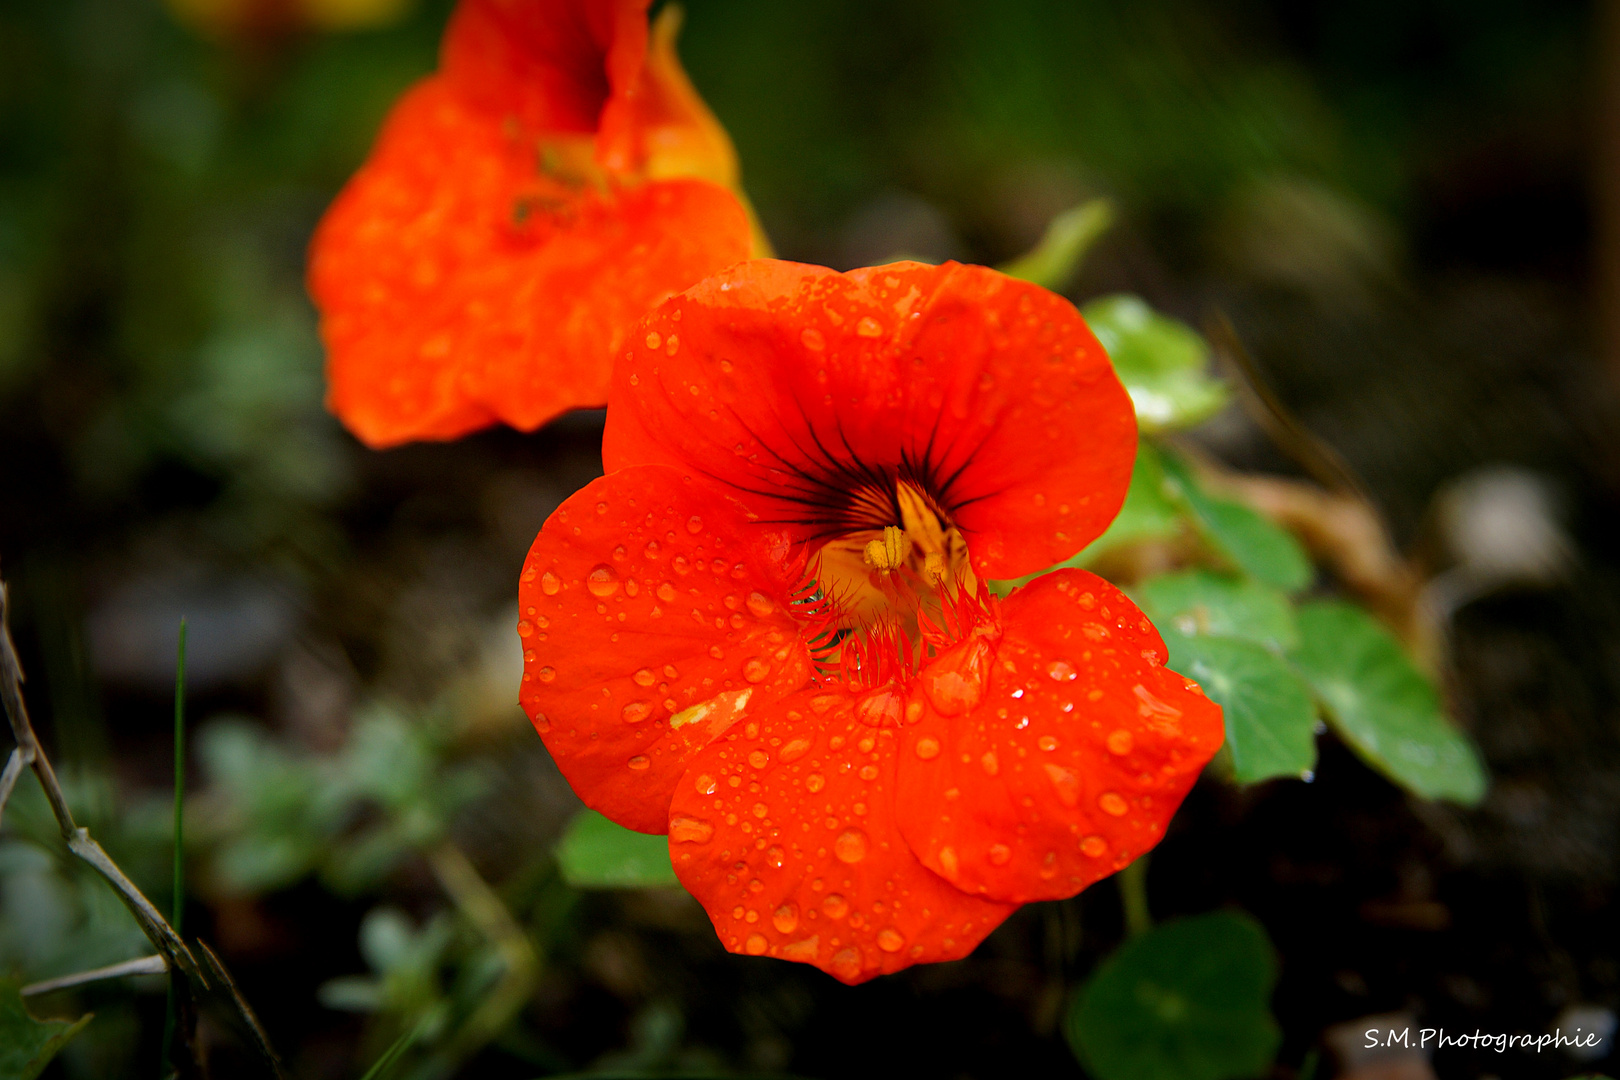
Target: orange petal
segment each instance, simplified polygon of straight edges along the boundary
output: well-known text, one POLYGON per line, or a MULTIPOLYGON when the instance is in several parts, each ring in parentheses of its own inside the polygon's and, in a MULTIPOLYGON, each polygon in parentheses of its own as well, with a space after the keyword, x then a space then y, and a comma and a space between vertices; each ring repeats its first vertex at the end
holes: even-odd
POLYGON ((966 535, 974 569, 983 577, 1004 578, 1030 573, 1072 555, 1104 529, 1123 500, 1136 447, 1134 411, 1101 347, 1068 300, 983 267, 902 263, 841 274, 817 267, 760 259, 731 268, 657 308, 634 332, 617 367, 603 452, 610 467, 652 462, 678 464, 755 495, 763 519, 800 523, 806 537, 839 524, 853 488, 915 477, 966 535))
POLYGON ((747 255, 750 233, 745 211, 731 193, 701 180, 672 180, 618 190, 597 187, 589 176, 589 140, 578 146, 554 140, 558 163, 552 175, 536 168, 537 146, 495 116, 473 108, 440 75, 420 83, 396 106, 370 158, 332 205, 311 246, 310 290, 322 314, 321 332, 328 350, 329 406, 360 439, 377 448, 411 440, 453 438, 498 420, 529 431, 568 409, 605 402, 612 361, 630 324, 659 299, 747 255))
POLYGON ((815 689, 794 694, 749 716, 693 758, 671 804, 670 851, 678 878, 705 908, 729 951, 807 962, 852 985, 914 964, 964 957, 1015 908, 962 893, 922 866, 895 829, 893 804, 896 732, 863 724, 856 716, 857 699, 838 691, 815 689))
POLYGON ((665 466, 623 470, 594 481, 565 502, 544 525, 526 560, 519 588, 520 624, 526 666, 519 699, 570 784, 586 804, 632 829, 654 833, 667 829, 670 794, 692 755, 739 718, 802 686, 810 676, 809 654, 787 607, 797 577, 784 540, 751 524, 741 506, 665 466))
POLYGON ((899 827, 922 862, 965 890, 1003 901, 1020 902, 1067 897, 1123 867, 1158 842, 1174 812, 1224 738, 1220 709, 1192 683, 1162 666, 1166 652, 1159 634, 1122 593, 1098 577, 1077 569, 1042 576, 1007 599, 1002 608, 1003 637, 995 645, 982 694, 961 710, 962 695, 939 694, 926 667, 918 676, 913 702, 923 705, 917 722, 903 731, 897 792, 899 827))

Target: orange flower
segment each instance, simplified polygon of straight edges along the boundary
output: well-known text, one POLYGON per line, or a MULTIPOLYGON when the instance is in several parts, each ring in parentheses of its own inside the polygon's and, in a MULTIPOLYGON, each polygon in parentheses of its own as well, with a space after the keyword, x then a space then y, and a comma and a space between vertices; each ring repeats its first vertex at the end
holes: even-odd
POLYGON ((329 209, 313 240, 309 280, 328 352, 329 406, 360 439, 377 448, 417 439, 450 439, 499 421, 529 431, 568 409, 605 403, 613 357, 629 325, 662 299, 749 255, 751 231, 729 140, 689 83, 675 55, 676 9, 666 9, 649 36, 645 0, 462 0, 446 31, 438 73, 418 83, 395 105, 368 160, 329 209))
POLYGON ((1039 288, 975 266, 899 264, 848 273, 762 260, 737 266, 663 304, 637 326, 616 371, 603 453, 610 472, 566 501, 535 540, 520 581, 525 668, 520 699, 566 777, 587 804, 635 830, 668 833, 674 867, 732 951, 809 962, 851 984, 916 963, 963 957, 1021 902, 1069 896, 1150 849, 1223 736, 1219 708, 1165 667, 1162 639, 1123 593, 1083 570, 1055 571, 998 602, 982 579, 1022 576, 1071 555, 1105 528, 1123 500, 1135 447, 1134 412, 1104 353, 1071 304, 1039 288))

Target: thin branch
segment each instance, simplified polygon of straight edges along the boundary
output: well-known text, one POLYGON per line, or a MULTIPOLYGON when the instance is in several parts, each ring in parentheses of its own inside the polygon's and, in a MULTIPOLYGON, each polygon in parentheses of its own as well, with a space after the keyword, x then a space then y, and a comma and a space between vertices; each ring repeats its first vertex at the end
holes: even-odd
POLYGON ((197 943, 207 964, 219 985, 227 991, 239 1017, 252 1035, 255 1046, 264 1062, 278 1080, 285 1076, 281 1060, 275 1051, 261 1022, 224 964, 205 941, 198 939, 197 943))
POLYGON ((23 771, 32 762, 32 756, 28 754, 20 746, 13 749, 7 761, 4 771, 0 773, 0 815, 3 815, 5 806, 15 786, 23 771))
POLYGON ((25 985, 19 990, 22 996, 40 995, 97 981, 134 975, 166 973, 169 966, 162 955, 152 955, 25 985))

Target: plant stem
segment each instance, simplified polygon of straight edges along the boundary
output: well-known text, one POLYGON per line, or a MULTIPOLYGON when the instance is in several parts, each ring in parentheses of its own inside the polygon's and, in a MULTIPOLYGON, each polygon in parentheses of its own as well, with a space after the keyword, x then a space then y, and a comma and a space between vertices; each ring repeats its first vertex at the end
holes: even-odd
POLYGON ((1123 869, 1117 876, 1127 930, 1131 937, 1139 936, 1152 929, 1152 919, 1147 898, 1146 877, 1148 866, 1148 857, 1145 853, 1123 869))
MULTIPOLYGON (((173 746, 174 759, 173 793, 174 799, 173 822, 173 877, 170 922, 178 936, 182 933, 184 898, 183 825, 184 766, 184 710, 187 619, 182 616, 179 624, 175 689, 173 746)), ((172 974, 168 986, 162 1044, 163 1061, 167 1062, 175 1024, 175 985, 172 974)))

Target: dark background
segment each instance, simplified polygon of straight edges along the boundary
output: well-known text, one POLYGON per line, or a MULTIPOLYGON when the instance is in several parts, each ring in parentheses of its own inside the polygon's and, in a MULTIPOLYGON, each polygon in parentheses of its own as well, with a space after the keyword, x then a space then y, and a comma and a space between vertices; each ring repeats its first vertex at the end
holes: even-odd
MULTIPOLYGON (((1281 954, 1279 1075, 1292 1075, 1333 1024, 1403 1010, 1424 1026, 1539 1033, 1571 1005, 1620 1005, 1620 945, 1613 918, 1620 807, 1620 583, 1616 563, 1619 338, 1605 329, 1620 169, 1607 173, 1620 115, 1604 111, 1620 34, 1590 5, 1541 2, 1189 3, 691 0, 681 49, 693 79, 736 140, 748 189, 781 256, 849 268, 902 254, 995 263, 1028 248, 1055 211, 1106 194, 1120 215, 1071 290, 1077 299, 1125 289, 1196 325, 1225 313, 1282 399, 1361 474, 1403 547, 1433 573, 1459 557, 1438 524, 1437 497, 1476 470, 1513 465, 1542 495, 1577 556, 1560 581, 1491 592, 1458 611, 1448 690, 1496 776, 1484 806, 1468 811, 1409 800, 1324 736, 1318 779, 1239 790, 1201 784, 1151 865, 1151 902, 1160 918, 1238 903, 1264 921, 1281 954)), ((430 69, 447 4, 423 2, 380 29, 345 31, 179 19, 150 0, 0 0, 0 568, 15 589, 15 628, 38 724, 90 823, 154 898, 168 897, 164 826, 174 625, 190 617, 194 721, 245 716, 288 754, 331 758, 367 708, 454 720, 444 758, 484 769, 488 790, 456 816, 455 837, 543 932, 546 971, 514 1034, 466 1073, 510 1077, 588 1066, 605 1055, 816 1076, 1075 1074, 1057 1025, 1065 993, 1122 935, 1114 886, 1022 911, 971 958, 845 990, 810 969, 728 957, 683 896, 524 891, 575 804, 512 702, 512 588, 524 551, 549 510, 597 471, 598 414, 578 414, 530 437, 506 431, 380 453, 362 449, 321 409, 321 354, 300 275, 309 232, 401 88, 430 69)), ((357 1076, 389 1026, 319 1005, 318 985, 366 969, 355 938, 363 915, 384 902, 426 921, 444 902, 417 860, 346 892, 307 874, 255 889, 219 866, 237 819, 223 812, 193 850, 190 927, 218 942, 301 1076, 357 1076)), ((27 835, 29 807, 19 802, 0 837, 0 964, 32 979, 135 955, 141 943, 119 910, 27 835)), ((81 997, 99 1017, 51 1076, 134 1076, 155 1067, 163 995, 126 984, 81 997)), ((1293 471, 1257 428, 1234 410, 1199 431, 1202 443, 1238 468, 1293 471)), ((1562 1057, 1446 1052, 1433 1061, 1440 1076, 1570 1076, 1584 1066, 1562 1057)), ((217 806, 233 806, 219 771, 198 758, 190 782, 217 806)))

